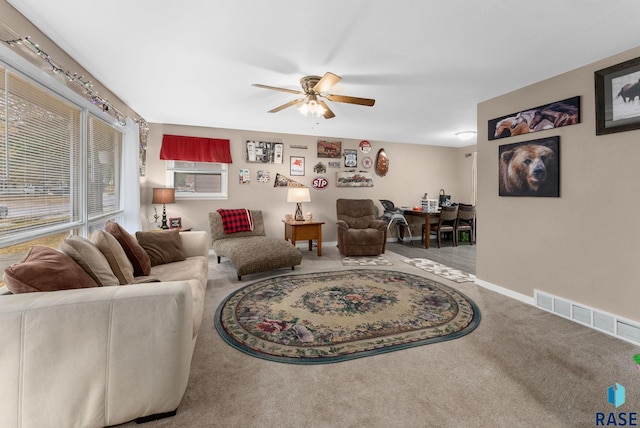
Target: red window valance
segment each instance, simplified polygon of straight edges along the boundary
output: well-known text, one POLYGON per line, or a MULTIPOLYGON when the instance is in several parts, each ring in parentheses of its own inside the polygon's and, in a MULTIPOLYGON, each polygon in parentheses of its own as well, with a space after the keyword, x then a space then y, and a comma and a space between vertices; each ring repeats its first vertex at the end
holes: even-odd
POLYGON ((164 134, 160 154, 160 159, 165 160, 176 160, 200 162, 232 163, 229 140, 182 136, 170 135, 164 134))

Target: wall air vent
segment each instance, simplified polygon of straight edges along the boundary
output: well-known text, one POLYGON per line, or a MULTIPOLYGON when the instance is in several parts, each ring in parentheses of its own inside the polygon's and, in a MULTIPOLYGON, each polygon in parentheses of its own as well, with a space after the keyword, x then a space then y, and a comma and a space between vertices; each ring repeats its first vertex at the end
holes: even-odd
POLYGON ((637 343, 640 343, 640 326, 634 325, 629 324, 625 322, 618 321, 617 322, 617 332, 618 336, 637 343))
POLYGON ((591 318, 592 312, 590 309, 579 306, 574 304, 572 307, 572 318, 575 320, 584 324, 591 324, 591 318))
POLYGON ((553 300, 554 303, 553 312, 562 316, 570 318, 571 316, 571 303, 568 301, 558 298, 554 297, 553 300))
POLYGON ((606 332, 610 334, 615 334, 615 317, 611 316, 598 312, 594 312, 593 317, 593 325, 597 328, 606 332))
POLYGON ((541 309, 553 313, 621 339, 635 344, 640 346, 640 324, 630 320, 625 319, 609 313, 537 290, 534 290, 534 297, 535 305, 541 309))
POLYGON ((552 311, 553 305, 553 300, 552 296, 542 293, 536 293, 536 304, 539 308, 540 307, 549 311, 552 311))

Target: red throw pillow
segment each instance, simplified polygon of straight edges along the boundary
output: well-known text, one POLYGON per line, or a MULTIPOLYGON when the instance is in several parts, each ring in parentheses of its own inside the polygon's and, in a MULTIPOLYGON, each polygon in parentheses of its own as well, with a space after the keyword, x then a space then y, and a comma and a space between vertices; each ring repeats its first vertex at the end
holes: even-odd
POLYGON ((20 293, 96 287, 100 286, 69 256, 52 248, 41 246, 33 246, 22 261, 6 268, 4 277, 6 287, 13 293, 20 293))
POLYGON ((138 243, 134 237, 121 227, 117 222, 107 221, 105 228, 105 230, 116 238, 122 247, 134 268, 134 276, 145 276, 150 274, 151 268, 151 262, 149 256, 143 248, 138 243))
POLYGON ((250 211, 247 209, 218 209, 217 211, 220 215, 222 219, 224 233, 229 234, 247 231, 253 231, 253 222, 250 211))

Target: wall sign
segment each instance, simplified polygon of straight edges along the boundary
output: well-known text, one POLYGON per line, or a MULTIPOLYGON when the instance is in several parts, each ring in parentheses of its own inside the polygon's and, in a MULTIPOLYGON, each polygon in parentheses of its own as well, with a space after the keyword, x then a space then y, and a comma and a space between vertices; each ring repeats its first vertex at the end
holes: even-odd
POLYGON ((319 189, 319 190, 327 188, 329 183, 328 182, 327 178, 320 176, 319 177, 315 177, 312 181, 312 187, 315 189, 319 189))
POLYGON ((366 156, 362 159, 362 166, 366 169, 368 169, 372 167, 373 163, 372 157, 366 156))
POLYGON ((354 149, 345 149, 343 150, 344 156, 344 163, 345 167, 356 167, 357 165, 357 151, 354 149))

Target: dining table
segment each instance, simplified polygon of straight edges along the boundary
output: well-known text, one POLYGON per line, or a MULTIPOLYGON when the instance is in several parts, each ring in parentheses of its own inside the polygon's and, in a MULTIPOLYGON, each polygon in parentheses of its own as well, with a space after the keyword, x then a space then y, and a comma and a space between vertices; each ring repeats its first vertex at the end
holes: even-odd
POLYGON ((430 225, 432 221, 437 222, 439 215, 439 211, 433 211, 419 210, 411 208, 402 208, 403 215, 408 216, 424 217, 425 233, 425 238, 424 243, 426 249, 430 248, 430 225))

